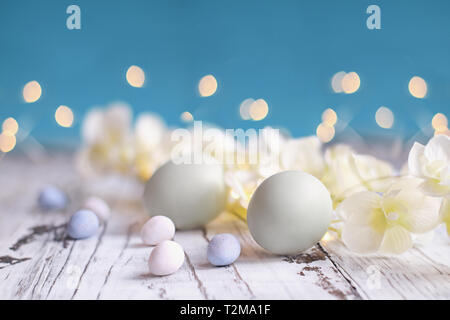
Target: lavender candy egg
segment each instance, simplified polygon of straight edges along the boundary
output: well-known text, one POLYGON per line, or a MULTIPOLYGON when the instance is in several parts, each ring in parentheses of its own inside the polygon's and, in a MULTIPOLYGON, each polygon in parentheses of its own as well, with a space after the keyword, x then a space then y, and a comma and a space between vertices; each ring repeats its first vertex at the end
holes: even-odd
POLYGON ((175 226, 171 219, 167 217, 163 216, 154 216, 147 221, 143 226, 141 230, 141 237, 144 243, 148 245, 156 245, 166 240, 170 240, 174 237, 175 233, 175 226))
POLYGON ((65 209, 68 203, 68 198, 66 194, 61 190, 56 187, 52 186, 45 186, 39 194, 38 199, 38 204, 40 208, 47 211, 54 210, 60 210, 65 209))
POLYGON ((233 234, 223 233, 214 236, 210 242, 207 249, 207 257, 210 263, 216 266, 226 266, 232 264, 239 256, 241 251, 241 247, 239 242, 233 234))
POLYGON ((89 210, 79 210, 71 217, 68 223, 67 230, 69 236, 74 239, 81 239, 88 238, 96 234, 99 228, 99 220, 96 214, 89 210))
POLYGON ((90 197, 85 201, 83 205, 83 209, 86 209, 91 211, 95 213, 100 220, 101 221, 106 221, 109 219, 110 215, 110 211, 111 211, 108 205, 105 201, 98 197, 90 197))
POLYGON ((177 271, 181 267, 184 262, 184 258, 185 256, 183 248, 177 243, 173 241, 166 240, 156 246, 152 251, 150 255, 148 264, 150 272, 155 275, 162 276, 171 274, 177 271))

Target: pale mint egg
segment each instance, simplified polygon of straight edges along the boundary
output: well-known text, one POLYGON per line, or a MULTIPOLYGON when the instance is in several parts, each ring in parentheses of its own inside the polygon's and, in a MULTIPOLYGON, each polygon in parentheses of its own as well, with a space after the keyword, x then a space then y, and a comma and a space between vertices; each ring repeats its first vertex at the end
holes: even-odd
POLYGON ((299 171, 285 171, 276 174, 264 180, 254 193, 250 201, 247 213, 247 221, 250 232, 257 243, 272 253, 283 255, 290 255, 297 254, 313 246, 322 238, 330 224, 332 215, 332 202, 330 194, 321 181, 309 174, 299 171))
POLYGON ((191 229, 203 226, 217 216, 225 209, 226 199, 226 187, 224 181, 223 167, 216 162, 212 162, 200 164, 176 164, 172 161, 168 161, 156 171, 146 184, 143 200, 146 208, 151 216, 163 215, 169 217, 174 223, 177 229, 191 229))
POLYGON ((174 237, 175 233, 175 226, 171 219, 165 216, 154 216, 149 219, 143 226, 141 230, 141 237, 144 243, 148 245, 156 245, 166 240, 170 240, 174 237))
POLYGON ((181 267, 184 262, 185 255, 182 247, 177 243, 173 241, 167 240, 157 245, 152 251, 149 258, 148 264, 150 273, 160 276, 167 275, 171 274, 175 272, 181 267))
POLYGON ((226 266, 232 264, 239 256, 241 251, 241 247, 239 242, 233 234, 223 233, 214 236, 211 240, 208 246, 207 251, 207 257, 209 262, 215 266, 226 266))

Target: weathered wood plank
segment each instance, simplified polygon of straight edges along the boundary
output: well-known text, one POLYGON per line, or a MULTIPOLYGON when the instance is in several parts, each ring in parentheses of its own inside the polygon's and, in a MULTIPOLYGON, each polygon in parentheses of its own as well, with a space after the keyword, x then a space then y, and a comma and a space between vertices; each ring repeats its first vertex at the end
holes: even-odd
POLYGON ((401 255, 360 255, 350 252, 339 241, 330 241, 324 244, 331 258, 338 266, 353 282, 358 290, 369 299, 450 299, 450 281, 449 252, 450 244, 448 239, 440 238, 435 240, 427 246, 414 248, 401 255))

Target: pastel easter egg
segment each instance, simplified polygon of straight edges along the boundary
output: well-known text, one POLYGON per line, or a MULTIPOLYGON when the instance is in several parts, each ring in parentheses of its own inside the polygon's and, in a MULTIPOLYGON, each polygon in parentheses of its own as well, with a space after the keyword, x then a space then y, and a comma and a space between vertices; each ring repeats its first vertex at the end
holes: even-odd
POLYGON ((157 245, 151 252, 148 264, 150 272, 155 275, 162 276, 171 274, 177 271, 181 267, 184 262, 185 255, 183 248, 179 244, 175 242, 170 240, 166 240, 157 245))
POLYGON ((226 187, 224 181, 223 167, 216 162, 211 162, 200 164, 176 164, 172 161, 168 161, 156 171, 146 184, 143 201, 146 207, 151 216, 162 215, 169 217, 174 223, 177 229, 190 229, 200 227, 204 225, 220 214, 225 209, 226 199, 226 187))
POLYGON ((95 213, 100 220, 102 221, 106 221, 109 219, 111 210, 107 203, 102 199, 98 197, 89 197, 84 203, 82 207, 95 213))
POLYGON ((56 187, 52 186, 46 186, 40 191, 38 198, 38 204, 40 208, 47 211, 54 210, 61 210, 65 209, 68 203, 68 197, 63 191, 56 187))
POLYGON ((318 179, 311 175, 300 171, 285 171, 276 174, 264 180, 254 193, 249 204, 247 214, 247 221, 250 232, 257 243, 272 253, 283 255, 297 254, 315 245, 324 235, 331 221, 332 213, 332 203, 330 194, 325 186, 318 179))
POLYGON ((241 247, 239 242, 233 234, 223 233, 214 236, 210 242, 207 249, 207 255, 208 261, 212 264, 216 266, 226 266, 232 264, 239 256, 241 251, 241 247))
POLYGON ((96 234, 99 228, 99 220, 96 214, 89 210, 79 210, 71 217, 68 223, 67 230, 69 236, 74 239, 81 239, 88 238, 96 234))
POLYGON ((167 217, 163 216, 154 216, 147 221, 143 226, 141 230, 141 237, 144 243, 148 245, 156 245, 166 240, 170 240, 174 237, 175 231, 175 226, 171 219, 167 217))

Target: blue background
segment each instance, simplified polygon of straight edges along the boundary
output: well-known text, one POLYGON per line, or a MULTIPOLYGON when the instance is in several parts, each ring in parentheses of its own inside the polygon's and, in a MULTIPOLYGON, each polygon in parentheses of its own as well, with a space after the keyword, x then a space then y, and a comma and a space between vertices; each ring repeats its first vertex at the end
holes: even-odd
POLYGON ((180 113, 188 109, 196 119, 214 123, 227 128, 258 128, 269 125, 287 128, 295 136, 314 134, 324 108, 333 107, 339 114, 346 114, 351 127, 361 134, 384 134, 389 131, 377 127, 373 115, 382 104, 392 109, 396 117, 394 126, 389 132, 406 137, 415 134, 437 111, 449 115, 450 105, 450 1, 401 0, 375 1, 352 0, 334 1, 190 0, 171 0, 151 1, 137 0, 103 1, 99 0, 47 1, 2 0, 0 7, 0 121, 9 116, 33 121, 33 136, 44 142, 56 140, 77 141, 82 117, 93 105, 103 105, 116 100, 128 102, 136 112, 151 111, 158 113, 172 126, 181 126, 180 113), (357 72, 361 79, 361 88, 351 95, 333 93, 330 86, 330 78, 340 70, 357 72), (265 99, 269 105, 269 115, 261 122, 240 120, 239 103, 248 97, 265 99), (76 124, 71 128, 60 128, 53 119, 55 110, 61 103, 74 109, 76 124), (215 95, 206 98, 198 97, 197 88, 199 79, 206 74, 214 74, 220 87, 215 95), (125 80, 126 69, 134 64, 143 68, 147 75, 145 88, 132 88, 125 80), (42 85, 43 95, 36 103, 26 104, 21 94, 24 83, 35 79, 42 85), (408 93, 408 80, 415 75, 423 77, 428 85, 427 99, 416 99, 408 93), (371 3, 381 6, 381 30, 368 30, 366 26, 366 9, 371 3), (82 30, 66 29, 66 9, 71 3, 80 6, 82 30))

